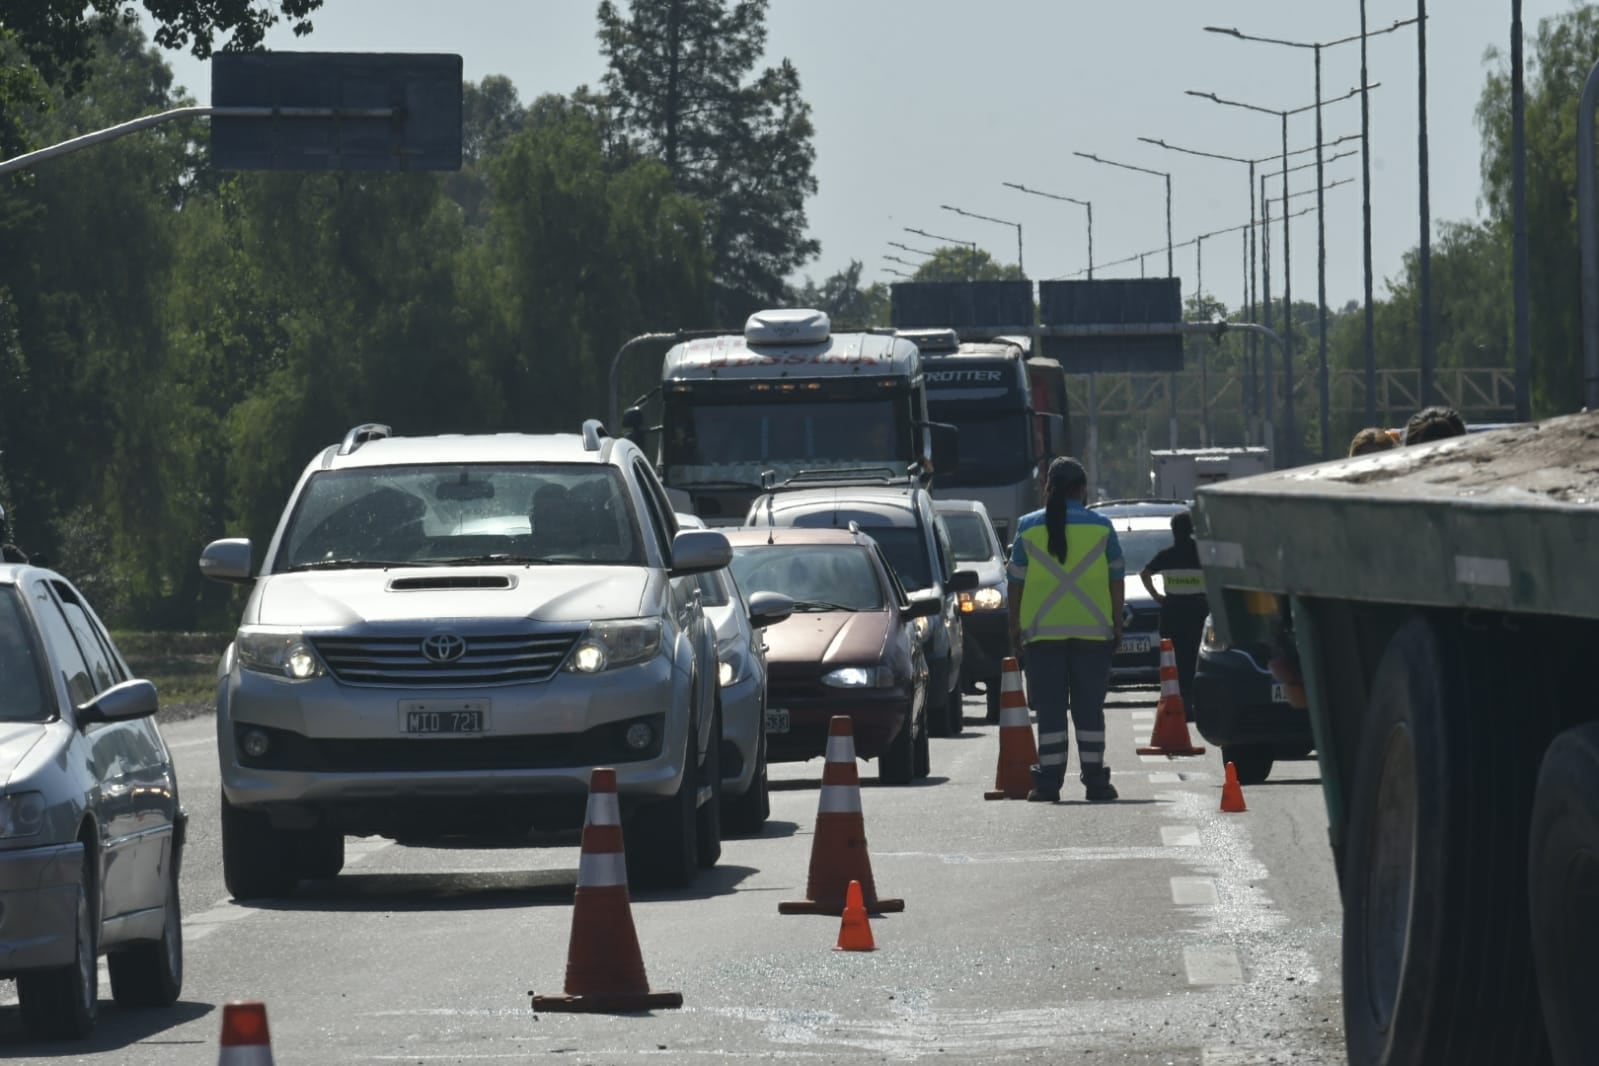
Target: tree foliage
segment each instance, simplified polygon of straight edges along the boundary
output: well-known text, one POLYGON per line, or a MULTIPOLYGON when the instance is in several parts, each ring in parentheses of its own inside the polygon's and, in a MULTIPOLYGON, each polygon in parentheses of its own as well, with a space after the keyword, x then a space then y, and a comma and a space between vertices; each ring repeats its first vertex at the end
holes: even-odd
POLYGON ((968 246, 943 246, 933 250, 934 254, 919 266, 912 277, 916 282, 1025 280, 1025 275, 1016 264, 1001 264, 985 250, 968 246))
POLYGON ((836 326, 886 326, 890 324, 890 296, 888 286, 881 283, 862 285, 863 263, 853 259, 846 268, 826 278, 818 285, 807 276, 802 285, 789 290, 786 300, 790 306, 820 309, 827 313, 836 326))

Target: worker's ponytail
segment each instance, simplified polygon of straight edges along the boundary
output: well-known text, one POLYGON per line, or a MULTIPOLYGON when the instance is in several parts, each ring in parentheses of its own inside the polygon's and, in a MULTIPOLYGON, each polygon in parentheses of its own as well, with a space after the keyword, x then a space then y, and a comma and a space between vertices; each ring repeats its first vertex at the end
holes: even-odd
POLYGON ((1047 477, 1047 490, 1045 514, 1048 553, 1063 565, 1068 555, 1067 529, 1067 514, 1069 498, 1086 484, 1087 476, 1083 466, 1074 459, 1062 456, 1055 459, 1050 465, 1047 477))

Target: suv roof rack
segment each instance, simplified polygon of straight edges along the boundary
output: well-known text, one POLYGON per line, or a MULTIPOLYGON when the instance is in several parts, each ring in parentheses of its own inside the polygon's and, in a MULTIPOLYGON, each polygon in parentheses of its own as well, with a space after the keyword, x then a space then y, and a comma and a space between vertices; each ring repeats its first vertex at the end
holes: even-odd
POLYGON ((342 456, 351 454, 363 444, 373 440, 388 438, 393 435, 391 428, 387 425, 371 423, 356 426, 349 430, 343 439, 337 454, 342 456))
POLYGON ((595 452, 601 450, 601 440, 610 436, 602 423, 597 419, 589 419, 582 423, 581 432, 585 451, 595 452))
POLYGON ((781 483, 781 487, 801 486, 862 485, 892 485, 900 481, 905 475, 896 474, 891 467, 873 467, 869 468, 840 468, 809 470, 802 470, 788 477, 781 483))

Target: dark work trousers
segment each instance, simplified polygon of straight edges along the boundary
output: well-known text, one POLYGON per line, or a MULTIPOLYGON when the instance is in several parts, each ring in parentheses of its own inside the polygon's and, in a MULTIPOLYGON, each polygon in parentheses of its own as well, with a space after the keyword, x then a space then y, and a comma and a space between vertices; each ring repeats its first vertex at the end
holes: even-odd
POLYGON ((1026 645, 1024 663, 1029 703, 1037 715, 1039 763, 1033 770, 1035 788, 1058 793, 1064 782, 1068 749, 1067 717, 1069 713, 1076 732, 1084 784, 1109 778, 1104 763, 1105 737, 1104 706, 1109 684, 1113 646, 1109 641, 1071 640, 1037 641, 1026 645))
POLYGON ((1160 634, 1173 642, 1180 690, 1186 714, 1192 715, 1192 687, 1207 610, 1204 596, 1167 597, 1161 611, 1160 634), (1183 602, 1192 599, 1197 603, 1183 602))

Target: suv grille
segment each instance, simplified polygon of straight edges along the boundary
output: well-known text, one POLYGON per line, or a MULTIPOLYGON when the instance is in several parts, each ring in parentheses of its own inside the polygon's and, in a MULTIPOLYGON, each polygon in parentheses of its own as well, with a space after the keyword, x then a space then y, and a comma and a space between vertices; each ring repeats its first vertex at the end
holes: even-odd
POLYGON ((319 637, 313 641, 320 656, 339 681, 352 684, 409 686, 489 685, 544 681, 555 673, 581 634, 575 632, 465 635, 465 652, 456 660, 442 663, 431 661, 423 655, 423 636, 319 637))

